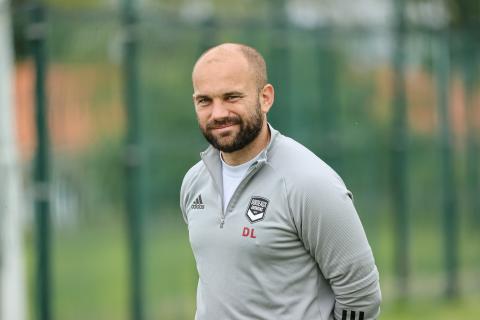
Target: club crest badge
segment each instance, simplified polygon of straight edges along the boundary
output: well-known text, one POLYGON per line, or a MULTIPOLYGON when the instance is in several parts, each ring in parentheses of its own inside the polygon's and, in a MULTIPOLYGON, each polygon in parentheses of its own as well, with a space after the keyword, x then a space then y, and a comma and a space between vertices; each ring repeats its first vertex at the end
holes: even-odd
POLYGON ((268 206, 269 200, 265 198, 256 196, 253 196, 250 201, 247 210, 246 214, 250 222, 252 223, 260 221, 264 219, 266 211, 268 206))

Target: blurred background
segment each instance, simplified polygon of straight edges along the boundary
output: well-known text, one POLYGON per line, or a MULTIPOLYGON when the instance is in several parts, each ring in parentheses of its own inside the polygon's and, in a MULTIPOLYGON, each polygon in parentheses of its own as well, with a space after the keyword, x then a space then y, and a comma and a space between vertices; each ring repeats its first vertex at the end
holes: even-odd
POLYGON ((232 0, 52 0, 46 1, 0 0, 0 320, 51 319, 71 320, 84 319, 194 319, 197 274, 184 223, 178 205, 179 188, 184 174, 199 158, 199 153, 207 146, 198 129, 191 99, 191 70, 196 59, 207 48, 223 42, 241 42, 255 47, 266 57, 270 81, 276 88, 276 102, 268 117, 273 127, 301 142, 332 166, 354 193, 356 207, 363 222, 380 271, 383 300, 381 319, 475 319, 480 317, 480 4, 479 0, 232 0))

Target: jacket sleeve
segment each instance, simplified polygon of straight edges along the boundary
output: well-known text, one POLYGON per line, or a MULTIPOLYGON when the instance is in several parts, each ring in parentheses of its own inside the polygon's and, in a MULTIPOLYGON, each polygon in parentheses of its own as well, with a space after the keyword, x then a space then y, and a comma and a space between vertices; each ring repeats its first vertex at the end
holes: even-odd
POLYGON ((188 224, 187 207, 188 202, 189 204, 189 192, 192 182, 192 169, 190 169, 184 177, 181 186, 180 193, 180 197, 179 201, 180 207, 184 221, 188 224))
POLYGON ((354 207, 351 194, 345 187, 339 176, 333 178, 323 179, 314 179, 310 177, 306 183, 292 192, 290 200, 294 202, 294 219, 299 235, 308 251, 317 262, 324 276, 330 284, 335 297, 334 315, 336 320, 345 319, 370 320, 377 319, 380 311, 381 293, 379 283, 379 276, 374 260, 373 255, 360 220, 354 207))
POLYGON ((184 220, 188 225, 188 216, 187 212, 188 206, 192 201, 191 197, 192 189, 194 189, 195 182, 202 167, 202 162, 200 161, 188 170, 184 177, 181 185, 180 194, 180 206, 182 214, 184 220))

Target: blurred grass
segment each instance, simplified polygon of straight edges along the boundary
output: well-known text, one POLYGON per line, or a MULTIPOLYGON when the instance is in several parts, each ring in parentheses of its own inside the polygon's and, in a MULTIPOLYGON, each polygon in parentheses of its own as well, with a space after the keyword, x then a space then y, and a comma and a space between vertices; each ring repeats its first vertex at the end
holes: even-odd
MULTIPOLYGON (((128 259, 126 231, 123 225, 123 216, 118 216, 100 217, 73 227, 57 229, 54 235, 53 268, 54 279, 53 298, 53 310, 56 319, 69 320, 87 319, 92 320, 129 320, 128 259)), ((144 236, 145 241, 144 260, 144 300, 146 311, 146 319, 161 319, 172 320, 193 319, 195 306, 195 291, 197 278, 194 260, 188 242, 188 231, 180 216, 170 214, 163 218, 149 218, 145 221, 144 236)), ((420 271, 415 271, 412 277, 412 295, 403 303, 395 302, 394 280, 390 268, 381 265, 389 260, 391 253, 388 249, 388 241, 383 242, 382 250, 376 250, 377 262, 381 271, 384 300, 381 319, 394 320, 412 319, 439 320, 476 319, 480 313, 480 295, 478 290, 464 291, 462 297, 453 301, 444 300, 441 290, 444 280, 439 266, 426 262, 430 258, 435 258, 438 253, 434 253, 428 230, 424 228, 421 232, 427 241, 416 241, 415 252, 421 252, 420 271)), ((30 246, 28 252, 30 289, 33 288, 33 241, 29 241, 30 246)), ((34 318, 34 296, 31 289, 31 319, 34 318)), ((463 278, 472 284, 479 279, 471 280, 463 278)), ((388 239, 387 233, 382 238, 388 239)))
POLYGON ((461 300, 452 301, 436 300, 414 300, 407 304, 395 303, 397 304, 385 303, 381 315, 381 319, 390 320, 410 320, 414 319, 431 320, 449 320, 472 319, 478 319, 480 312, 480 306, 478 305, 479 297, 478 295, 461 298, 461 300))

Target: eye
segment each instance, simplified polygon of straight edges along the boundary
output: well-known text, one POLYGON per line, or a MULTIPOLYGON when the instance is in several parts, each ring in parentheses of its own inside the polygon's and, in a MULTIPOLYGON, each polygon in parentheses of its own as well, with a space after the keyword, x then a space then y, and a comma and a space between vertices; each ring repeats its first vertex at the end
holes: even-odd
POLYGON ((230 95, 226 97, 226 101, 230 102, 234 102, 240 99, 242 97, 239 95, 230 95))
POLYGON ((198 97, 196 100, 196 104, 200 106, 206 106, 210 101, 211 100, 207 97, 198 97))

